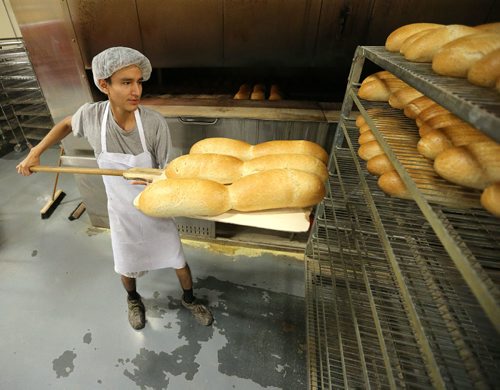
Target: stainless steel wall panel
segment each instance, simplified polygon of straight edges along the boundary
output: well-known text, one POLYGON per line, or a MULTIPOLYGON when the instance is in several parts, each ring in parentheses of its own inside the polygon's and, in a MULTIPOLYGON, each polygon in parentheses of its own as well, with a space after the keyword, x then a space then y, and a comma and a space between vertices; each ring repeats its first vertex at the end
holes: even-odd
POLYGON ((42 89, 54 122, 58 122, 66 116, 74 113, 79 106, 86 102, 92 101, 89 85, 84 69, 74 32, 70 20, 66 2, 59 0, 12 0, 11 4, 24 39, 26 47, 39 82, 42 89))
POLYGON ((154 67, 162 68, 169 67, 191 67, 220 66, 223 61, 223 9, 221 0, 137 0, 137 10, 140 22, 144 53, 150 60, 154 67))
POLYGON ((92 58, 101 51, 113 46, 127 46, 142 51, 141 34, 137 13, 135 0, 67 0, 71 19, 77 38, 81 52, 85 67, 90 69, 92 58))

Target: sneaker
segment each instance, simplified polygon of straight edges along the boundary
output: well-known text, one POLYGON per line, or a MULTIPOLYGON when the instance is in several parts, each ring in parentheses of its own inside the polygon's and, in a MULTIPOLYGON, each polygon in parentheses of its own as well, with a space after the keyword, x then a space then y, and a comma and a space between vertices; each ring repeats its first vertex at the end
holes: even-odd
POLYGON ((208 326, 212 324, 213 320, 213 315, 203 304, 199 303, 195 300, 191 303, 187 303, 182 297, 181 301, 183 306, 189 310, 190 310, 193 315, 198 322, 203 325, 208 326))
POLYGON ((145 308, 143 303, 141 299, 127 299, 128 305, 128 319, 130 324, 133 328, 137 330, 141 329, 145 327, 145 308))

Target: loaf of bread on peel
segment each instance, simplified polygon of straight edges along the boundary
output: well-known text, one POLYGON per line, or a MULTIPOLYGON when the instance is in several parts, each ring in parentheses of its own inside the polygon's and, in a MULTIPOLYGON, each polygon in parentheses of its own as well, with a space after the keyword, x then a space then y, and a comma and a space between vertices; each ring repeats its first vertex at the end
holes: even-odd
POLYGON ((461 25, 450 25, 440 28, 431 30, 426 34, 417 39, 411 46, 406 49, 404 55, 407 60, 414 62, 431 62, 436 52, 448 43, 462 37, 473 34, 477 34, 478 30, 472 27, 461 25))
POLYGON ((134 205, 145 214, 154 217, 201 216, 212 216, 219 215, 230 210, 243 211, 255 211, 284 208, 301 208, 313 206, 321 201, 325 194, 324 184, 318 176, 300 171, 283 169, 270 170, 243 177, 228 186, 205 179, 174 179, 158 180, 147 186, 134 201, 134 205))
POLYGON ((225 212, 231 208, 230 197, 229 192, 224 185, 210 180, 202 179, 168 179, 166 180, 158 180, 147 186, 135 199, 134 204, 140 211, 149 216, 156 217, 199 216, 213 216, 221 214, 225 212))
POLYGON ((434 162, 434 169, 439 175, 450 182, 471 188, 479 189, 483 189, 496 182, 500 182, 500 145, 495 142, 479 142, 447 149, 438 155, 434 162))
POLYGON ((405 40, 412 35, 421 31, 442 26, 441 24, 431 23, 415 23, 402 26, 393 31, 387 38, 385 44, 386 50, 393 52, 399 52, 400 49, 405 40))
POLYGON ((363 99, 371 101, 388 101, 391 94, 401 88, 408 87, 408 85, 399 79, 395 78, 389 78, 387 79, 378 79, 370 81, 361 85, 358 91, 358 96, 363 99))
POLYGON ((250 98, 250 93, 251 95, 252 90, 251 86, 248 84, 242 84, 239 89, 237 93, 234 95, 233 99, 240 100, 246 100, 250 98))
POLYGON ((198 178, 210 180, 223 184, 228 184, 240 177, 243 169, 243 161, 233 156, 218 154, 187 154, 179 157, 171 161, 166 167, 165 172, 167 178, 198 178))
POLYGON ((404 109, 404 107, 412 101, 420 97, 423 97, 423 94, 419 91, 412 87, 405 87, 395 91, 391 94, 388 101, 391 107, 398 109, 404 109))
POLYGON ((486 187, 481 196, 480 201, 482 206, 489 212, 497 217, 500 217, 500 182, 496 183, 490 185, 486 187))
POLYGON ((475 26, 475 28, 480 30, 486 32, 500 33, 500 22, 495 22, 491 23, 488 23, 475 26))
POLYGON ((480 86, 485 87, 495 87, 496 80, 500 77, 500 48, 488 54, 481 59, 474 63, 470 68, 467 74, 467 78, 470 83, 480 86))
POLYGON ((426 133, 425 136, 420 139, 417 145, 417 149, 421 154, 427 158, 434 160, 439 153, 454 146, 459 146, 466 145, 477 142, 493 142, 491 138, 469 125, 459 125, 446 127, 438 129, 434 129, 426 133))
POLYGON ((313 142, 304 140, 280 140, 263 142, 256 145, 251 145, 243 141, 226 138, 206 138, 194 144, 190 150, 190 154, 202 154, 206 153, 231 155, 244 161, 263 156, 273 154, 305 154, 313 156, 326 163, 328 162, 328 155, 324 149, 319 145, 313 142))
POLYGON ((316 175, 290 169, 281 169, 277 170, 270 170, 243 177, 232 184, 228 187, 231 201, 232 209, 242 212, 284 208, 300 208, 309 207, 315 205, 321 201, 325 194, 325 188, 322 180, 316 175))
POLYGON ((380 176, 385 173, 394 170, 393 166, 386 154, 385 153, 376 156, 367 161, 367 169, 369 173, 376 176, 380 176))
POLYGON ((179 157, 171 161, 168 165, 165 171, 167 178, 201 178, 215 181, 222 184, 228 184, 232 183, 243 176, 259 172, 264 170, 277 169, 295 169, 315 174, 319 176, 323 181, 327 179, 328 175, 327 169, 324 163, 312 156, 303 154, 280 154, 263 156, 255 159, 244 161, 232 156, 217 154, 187 154, 179 157))
POLYGON ((480 33, 463 37, 449 43, 441 48, 434 57, 432 63, 432 68, 437 74, 448 76, 466 78, 469 70, 475 62, 479 61, 485 56, 496 49, 500 48, 500 34, 490 33, 480 33))
POLYGON ((404 108, 404 115, 411 119, 416 119, 419 114, 424 110, 432 106, 437 105, 433 100, 425 96, 421 96, 413 100, 407 104, 404 108))

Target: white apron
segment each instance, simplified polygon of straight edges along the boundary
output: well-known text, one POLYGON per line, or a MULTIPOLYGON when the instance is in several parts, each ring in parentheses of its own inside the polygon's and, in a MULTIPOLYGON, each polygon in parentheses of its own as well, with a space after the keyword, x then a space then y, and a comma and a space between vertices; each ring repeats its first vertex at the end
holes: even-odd
MULTIPOLYGON (((162 219, 146 216, 134 207, 132 200, 145 188, 141 185, 133 185, 121 176, 103 176, 107 195, 112 247, 115 267, 115 271, 120 274, 127 274, 169 267, 177 269, 184 267, 186 263, 176 225, 173 219, 162 219)), ((152 168, 152 158, 147 150, 144 132, 138 108, 135 112, 135 118, 143 150, 141 154, 135 156, 130 154, 107 152, 106 133, 106 127, 109 111, 109 101, 106 106, 101 125, 101 153, 97 158, 98 168, 109 169, 120 169, 124 170, 134 167, 152 168)))

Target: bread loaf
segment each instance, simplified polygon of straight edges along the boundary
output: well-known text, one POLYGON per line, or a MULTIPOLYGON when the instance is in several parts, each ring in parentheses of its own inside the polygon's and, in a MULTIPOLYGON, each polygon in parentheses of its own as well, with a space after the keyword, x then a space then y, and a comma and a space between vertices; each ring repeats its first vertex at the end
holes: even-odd
POLYGON ((413 100, 407 104, 404 108, 404 115, 411 119, 415 119, 422 111, 432 106, 437 105, 434 101, 425 96, 421 96, 413 100))
POLYGON ((239 211, 253 211, 283 208, 300 208, 313 206, 321 201, 325 194, 325 188, 323 183, 318 176, 295 170, 284 169, 282 170, 270 170, 247 176, 245 176, 228 186, 231 201, 232 209, 239 211))
POLYGON ((371 130, 368 124, 366 123, 362 125, 359 129, 359 133, 362 134, 366 132, 372 131, 371 130))
POLYGON ((456 116, 456 115, 450 113, 448 114, 444 114, 433 117, 424 123, 420 125, 419 130, 419 135, 423 138, 427 132, 433 129, 438 129, 450 126, 458 126, 467 125, 467 123, 456 116))
POLYGON ((262 84, 255 84, 252 92, 249 99, 253 100, 265 100, 265 86, 262 84))
POLYGON ((376 176, 380 176, 385 173, 394 170, 393 166, 386 154, 385 153, 376 156, 367 161, 367 171, 376 176))
POLYGON ((255 211, 282 208, 300 208, 313 206, 321 201, 325 194, 325 188, 322 181, 318 176, 300 171, 284 169, 266 171, 243 177, 228 186, 205 179, 175 179, 159 180, 147 186, 145 190, 135 199, 134 205, 145 214, 154 217, 199 216, 212 216, 219 215, 232 209, 238 211, 255 211))
POLYGON ((424 156, 430 159, 434 160, 438 154, 451 147, 466 145, 477 142, 493 142, 488 136, 468 125, 458 125, 456 126, 451 126, 438 129, 432 129, 421 138, 417 146, 418 151, 424 156))
POLYGON ((362 85, 372 81, 390 79, 396 79, 397 77, 391 73, 387 71, 383 70, 385 71, 380 71, 370 75, 364 78, 361 84, 362 85))
POLYGON ((480 86, 485 87, 494 87, 497 79, 500 78, 500 48, 488 54, 481 59, 474 63, 470 68, 467 74, 467 78, 470 83, 480 86))
POLYGON ((229 192, 224 185, 210 180, 202 179, 168 179, 166 180, 159 180, 147 186, 139 195, 134 202, 135 206, 145 214, 154 217, 198 216, 213 216, 221 214, 225 212, 231 208, 229 192))
POLYGON ((407 189, 403 181, 395 170, 394 170, 383 173, 379 178, 377 182, 378 186, 387 194, 398 198, 407 199, 412 199, 411 195, 407 189))
POLYGON ((447 114, 451 114, 450 111, 441 106, 437 104, 436 104, 427 108, 420 113, 415 119, 417 126, 420 127, 425 123, 429 122, 432 118, 443 115, 447 114))
POLYGON ((179 157, 171 161, 166 167, 165 172, 167 178, 200 178, 215 181, 224 184, 228 184, 240 177, 243 169, 243 161, 235 157, 221 154, 187 154, 179 157))
POLYGON ((377 141, 370 141, 360 146, 358 150, 358 156, 362 159, 366 161, 367 161, 376 156, 384 153, 383 149, 381 147, 377 141))
POLYGON ((385 48, 389 51, 394 52, 399 52, 400 49, 405 40, 412 35, 421 31, 442 26, 441 24, 431 23, 414 23, 399 27, 390 34, 386 40, 385 44, 385 48))
POLYGON ((248 84, 244 84, 242 85, 241 85, 238 91, 234 96, 233 98, 237 100, 242 100, 249 99, 252 90, 250 85, 248 84))
POLYGON ((441 28, 431 30, 426 34, 422 36, 418 39, 405 51, 404 55, 407 60, 414 62, 431 62, 434 56, 438 50, 448 43, 462 37, 473 34, 477 34, 479 31, 472 27, 461 25, 449 25, 441 28))
POLYGON ((305 154, 313 156, 326 163, 328 162, 328 155, 324 149, 319 145, 313 142, 304 140, 285 140, 264 142, 256 145, 251 145, 243 141, 226 138, 206 138, 196 143, 191 147, 190 154, 202 154, 206 153, 219 154, 223 154, 235 157, 244 161, 263 156, 273 154, 305 154))
POLYGON ((480 142, 447 149, 438 155, 434 162, 434 169, 439 175, 450 182, 471 188, 482 189, 495 182, 500 182, 500 145, 494 142, 480 142))
POLYGON ((412 101, 420 97, 423 97, 423 94, 417 90, 411 87, 404 87, 392 93, 389 98, 389 103, 393 108, 400 109, 404 109, 404 107, 412 101))
POLYGON ((359 137, 358 138, 358 144, 361 145, 371 141, 375 141, 376 139, 374 135, 371 130, 368 130, 368 131, 361 133, 359 137))
POLYGON ((453 41, 442 47, 435 55, 432 62, 432 69, 437 73, 441 75, 456 77, 467 77, 467 73, 473 64, 494 50, 500 48, 500 34, 490 33, 481 33, 463 37, 453 41))
POLYGON ((373 101, 388 101, 390 94, 404 87, 408 87, 408 85, 402 81, 396 78, 389 78, 384 80, 378 79, 370 81, 361 85, 358 91, 358 96, 363 99, 373 101))
POLYGON ((475 27, 475 28, 480 30, 486 32, 500 33, 500 22, 494 22, 492 23, 483 24, 476 26, 475 27))
POLYGON ((358 128, 359 128, 366 123, 366 122, 364 118, 360 113, 356 118, 355 123, 358 128))
POLYGON ((495 183, 488 186, 483 192, 481 196, 480 201, 483 207, 488 211, 497 217, 500 217, 500 183, 495 183))
POLYGON ((443 26, 439 26, 441 27, 432 28, 424 30, 423 30, 408 37, 403 43, 399 51, 403 56, 405 53, 414 43, 417 40, 421 37, 436 29, 443 28, 445 27, 443 26))
POLYGON ((269 98, 270 101, 282 100, 283 99, 283 95, 278 86, 274 84, 271 86, 269 98))

